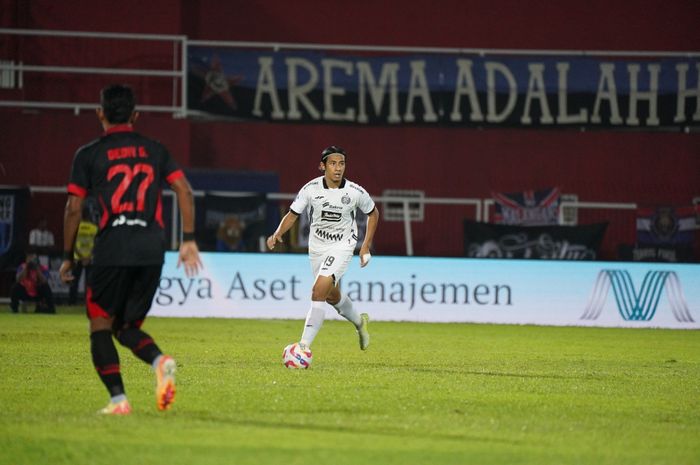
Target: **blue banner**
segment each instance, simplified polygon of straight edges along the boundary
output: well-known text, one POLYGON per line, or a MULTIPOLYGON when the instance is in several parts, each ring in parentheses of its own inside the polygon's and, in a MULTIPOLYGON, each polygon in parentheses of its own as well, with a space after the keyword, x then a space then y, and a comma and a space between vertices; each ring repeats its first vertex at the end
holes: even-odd
POLYGON ((353 124, 554 127, 560 126, 662 128, 700 125, 700 63, 697 59, 649 57, 597 59, 574 56, 489 56, 446 54, 383 54, 346 55, 317 51, 267 51, 198 46, 189 46, 188 51, 188 110, 205 115, 251 120, 353 124))

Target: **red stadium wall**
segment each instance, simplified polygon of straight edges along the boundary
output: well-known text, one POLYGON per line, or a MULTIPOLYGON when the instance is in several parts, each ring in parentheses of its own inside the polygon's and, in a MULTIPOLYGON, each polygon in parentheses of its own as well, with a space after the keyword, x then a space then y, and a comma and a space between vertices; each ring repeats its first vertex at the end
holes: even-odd
POLYGON ((302 2, 275 0, 234 1, 206 0, 154 0, 147 2, 136 0, 122 0, 118 3, 95 0, 73 0, 69 3, 46 0, 0 0, 0 27, 168 34, 185 34, 194 39, 363 44, 416 46, 568 49, 603 50, 609 49, 646 50, 698 50, 697 19, 700 15, 700 2, 692 0, 625 0, 621 1, 591 0, 584 2, 524 2, 517 0, 445 0, 438 2, 427 0, 396 0, 347 2, 339 0, 313 0, 302 2))
MULTIPOLYGON (((368 128, 337 126, 242 123, 193 123, 169 118, 145 116, 138 124, 139 130, 167 143, 176 159, 185 166, 237 170, 272 171, 279 173, 282 191, 293 192, 316 173, 319 149, 333 143, 344 145, 349 152, 348 177, 359 182, 376 195, 387 189, 422 189, 430 197, 489 197, 492 191, 508 192, 559 185, 565 193, 577 193, 581 200, 635 202, 641 205, 688 205, 700 186, 700 134, 634 133, 514 130, 466 130, 430 128, 368 128)), ((3 145, 1 184, 61 185, 65 183, 75 148, 100 134, 94 115, 11 115, 0 113, 0 123, 7 130, 3 145)), ((431 209, 425 223, 415 225, 414 236, 416 252, 427 255, 452 255, 462 250, 461 220, 474 214, 470 209, 456 215, 453 207, 431 209)), ((400 223, 383 223, 376 247, 384 253, 403 254, 403 231, 400 223)), ((616 226, 609 230, 604 248, 606 258, 614 258, 617 243, 634 243, 634 223, 627 221, 627 227, 616 226)), ((591 221, 603 221, 610 212, 587 218, 591 221)), ((58 212, 50 223, 61 224, 58 212)))
MULTIPOLYGON (((366 128, 343 126, 192 122, 145 114, 138 126, 141 131, 165 142, 183 166, 240 170, 259 170, 280 172, 282 190, 290 193, 315 174, 318 149, 331 143, 343 144, 350 151, 348 175, 377 195, 385 188, 422 189, 430 196, 459 197, 489 197, 491 191, 510 191, 555 186, 584 200, 687 205, 700 191, 700 134, 510 130, 488 130, 441 128, 366 128)), ((516 1, 370 2, 310 1, 302 4, 278 1, 224 2, 205 0, 139 2, 127 0, 115 4, 102 1, 74 0, 67 9, 63 2, 0 0, 0 27, 172 34, 184 34, 193 39, 207 39, 454 47, 575 49, 696 50, 700 39, 696 21, 700 14, 700 1, 546 2, 526 5, 516 1)), ((64 184, 75 149, 100 133, 94 115, 2 110, 0 116, 3 137, 0 151, 0 184, 64 184)), ((61 40, 38 40, 34 42, 8 41, 0 45, 0 55, 16 46, 31 50, 31 58, 50 65, 58 55, 77 63, 83 60, 109 65, 167 68, 172 49, 161 44, 141 44, 125 58, 123 45, 106 39, 98 53, 64 44, 61 40)), ((421 254, 444 255, 462 251, 461 219, 468 214, 436 209, 414 231, 415 247, 421 254)), ((60 101, 82 96, 92 100, 108 77, 81 80, 78 92, 36 81, 33 86, 39 94, 60 101)), ((403 253, 403 230, 399 223, 382 223, 376 247, 384 253, 403 253)), ((159 104, 173 92, 167 85, 136 81, 141 104, 159 104)), ((634 225, 610 229, 604 247, 606 258, 614 257, 616 243, 634 241, 634 225)), ((56 231, 61 222, 59 210, 50 219, 56 231)), ((604 219, 606 214, 580 217, 583 222, 604 219)))

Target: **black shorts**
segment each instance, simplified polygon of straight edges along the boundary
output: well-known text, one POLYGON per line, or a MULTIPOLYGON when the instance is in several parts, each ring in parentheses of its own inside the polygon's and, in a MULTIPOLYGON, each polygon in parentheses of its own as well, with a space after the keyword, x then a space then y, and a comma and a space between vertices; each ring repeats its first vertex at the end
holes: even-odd
POLYGON ((150 308, 160 280, 162 265, 150 265, 148 266, 108 267, 93 266, 89 275, 86 290, 86 298, 87 314, 89 319, 101 317, 106 318, 115 317, 115 329, 126 325, 140 327, 150 308))

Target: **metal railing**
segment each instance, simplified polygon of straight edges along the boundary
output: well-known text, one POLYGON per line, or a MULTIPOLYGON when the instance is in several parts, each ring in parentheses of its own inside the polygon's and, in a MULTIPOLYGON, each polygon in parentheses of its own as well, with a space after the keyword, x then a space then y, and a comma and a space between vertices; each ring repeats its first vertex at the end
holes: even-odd
MULTIPOLYGON (((123 76, 172 78, 172 100, 170 105, 137 105, 137 110, 143 111, 171 113, 175 116, 182 117, 186 114, 187 98, 187 78, 186 69, 187 56, 186 35, 170 35, 68 31, 0 28, 0 35, 74 38, 101 41, 111 39, 123 41, 147 41, 170 42, 173 47, 172 54, 173 70, 159 69, 96 67, 84 66, 40 65, 22 63, 22 61, 4 60, 0 63, 0 73, 17 73, 20 77, 18 81, 21 88, 25 73, 36 73, 123 76)), ((96 102, 68 102, 11 100, 0 100, 0 107, 63 109, 73 110, 77 114, 84 110, 93 110, 96 106, 96 102)))
MULTIPOLYGON (((172 43, 172 69, 113 68, 108 67, 47 65, 40 65, 22 62, 21 57, 15 62, 14 58, 0 60, 0 75, 6 73, 20 75, 18 81, 22 86, 22 76, 26 73, 55 73, 166 78, 170 76, 173 80, 173 93, 170 105, 138 105, 137 110, 144 111, 172 113, 174 117, 186 117, 188 113, 187 106, 187 62, 188 46, 210 46, 240 48, 261 48, 275 51, 284 50, 344 50, 350 52, 422 53, 431 54, 475 54, 480 56, 497 55, 523 56, 528 55, 552 56, 563 55, 573 56, 644 57, 656 56, 661 57, 684 57, 691 58, 700 57, 700 51, 684 52, 671 51, 567 50, 515 49, 436 47, 414 47, 392 46, 302 43, 238 41, 192 40, 184 35, 170 35, 27 29, 15 28, 0 28, 0 35, 17 36, 54 37, 101 41, 107 39, 129 41, 155 41, 172 43)), ((68 102, 13 100, 0 100, 0 107, 61 109, 71 109, 76 113, 86 109, 93 109, 96 104, 92 102, 68 102)))
MULTIPOLYGON (((410 204, 422 203, 426 205, 444 205, 467 206, 473 207, 475 212, 474 217, 475 221, 481 221, 484 201, 491 199, 465 198, 437 198, 431 197, 418 199, 411 197, 387 196, 389 197, 377 196, 372 199, 382 208, 381 204, 392 203, 401 203, 403 210, 403 225, 406 255, 413 256, 414 250, 411 223, 416 222, 410 215, 410 204)), ((162 193, 171 200, 171 213, 170 236, 169 240, 171 249, 176 249, 180 241, 181 234, 179 208, 175 199, 175 192, 165 188, 162 193)), ((260 192, 226 191, 214 190, 210 191, 194 190, 194 195, 199 198, 208 194, 224 197, 238 197, 254 195, 260 195, 260 192)), ((67 194, 66 186, 28 186, 31 193, 56 194, 67 194)), ((274 201, 292 201, 297 195, 293 193, 266 193, 266 199, 274 201)), ((0 186, 0 188, 16 187, 18 186, 0 186)))
MULTIPOLYGON (((415 253, 413 241, 412 224, 417 221, 411 218, 411 204, 466 206, 474 208, 474 220, 478 222, 489 222, 489 210, 496 202, 491 198, 448 198, 428 197, 424 198, 391 196, 378 196, 373 198, 382 210, 382 204, 401 204, 403 211, 403 227, 405 246, 405 254, 412 257, 415 253)), ((572 201, 562 200, 559 206, 559 224, 568 224, 565 219, 567 209, 586 210, 602 210, 623 211, 636 210, 638 206, 636 203, 572 201)), ((181 237, 179 211, 174 192, 166 188, 162 195, 171 199, 170 247, 174 250, 178 245, 181 237)), ((223 197, 238 197, 254 195, 260 195, 260 192, 226 191, 215 190, 209 191, 195 190, 193 194, 197 197, 202 197, 208 194, 223 197)), ((30 193, 57 194, 67 194, 66 186, 29 186, 30 193)), ((265 193, 267 199, 273 201, 292 201, 297 194, 292 193, 274 193, 265 193)), ((693 197, 693 203, 700 203, 700 197, 693 197)), ((18 187, 16 186, 0 186, 1 188, 18 187)))

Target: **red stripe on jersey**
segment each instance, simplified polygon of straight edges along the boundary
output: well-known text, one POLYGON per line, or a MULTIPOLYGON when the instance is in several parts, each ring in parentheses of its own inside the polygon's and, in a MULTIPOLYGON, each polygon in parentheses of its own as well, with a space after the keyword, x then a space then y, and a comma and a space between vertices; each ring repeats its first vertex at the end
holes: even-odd
POLYGON ((167 175, 166 180, 169 184, 173 184, 176 180, 181 178, 184 177, 184 172, 181 170, 177 170, 167 175))
POLYGON ((87 189, 84 188, 73 183, 69 183, 67 187, 67 193, 75 195, 81 198, 83 198, 87 197, 87 189))
POLYGON ((89 319, 100 318, 104 318, 109 319, 110 317, 109 315, 100 305, 93 301, 92 295, 92 291, 91 287, 87 287, 86 296, 86 303, 88 315, 89 319))
POLYGON ((133 132, 134 130, 132 125, 130 124, 122 124, 111 127, 104 132, 104 135, 107 135, 120 132, 133 132))
POLYGON ((98 199, 101 205, 102 209, 102 215, 100 219, 100 229, 104 229, 107 223, 109 217, 109 213, 106 205, 101 196, 98 196, 98 199))
POLYGON ((156 207, 155 216, 156 221, 160 226, 160 227, 164 229, 164 224, 162 216, 162 202, 161 193, 159 190, 158 194, 156 207))

